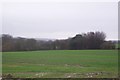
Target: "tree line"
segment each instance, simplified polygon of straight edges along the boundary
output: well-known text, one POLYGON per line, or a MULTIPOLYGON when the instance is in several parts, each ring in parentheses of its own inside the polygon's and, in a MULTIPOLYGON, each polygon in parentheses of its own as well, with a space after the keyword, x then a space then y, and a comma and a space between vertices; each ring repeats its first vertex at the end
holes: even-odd
POLYGON ((1 35, 0 40, 2 40, 2 51, 26 51, 41 50, 76 50, 91 49, 115 49, 115 44, 111 41, 107 41, 105 40, 106 36, 107 35, 103 32, 102 32, 96 31, 98 32, 89 32, 81 34, 77 34, 76 36, 66 39, 58 40, 47 40, 49 41, 43 40, 39 40, 32 38, 15 37, 14 37, 8 34, 2 34, 2 37, 1 35))

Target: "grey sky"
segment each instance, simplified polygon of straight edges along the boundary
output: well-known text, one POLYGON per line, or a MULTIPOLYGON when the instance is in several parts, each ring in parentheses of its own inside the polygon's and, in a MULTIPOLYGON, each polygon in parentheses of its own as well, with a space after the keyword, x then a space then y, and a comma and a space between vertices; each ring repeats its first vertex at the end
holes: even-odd
POLYGON ((29 3, 29 0, 28 2, 20 3, 21 2, 13 3, 3 3, 2 10, 3 15, 2 16, 2 33, 5 33, 10 34, 14 36, 31 37, 36 38, 55 38, 62 39, 74 36, 78 33, 80 33, 92 31, 102 31, 106 33, 107 35, 107 39, 117 39, 118 37, 118 7, 117 2, 68 2, 70 1, 62 2, 37 2, 39 3, 35 2, 29 3))

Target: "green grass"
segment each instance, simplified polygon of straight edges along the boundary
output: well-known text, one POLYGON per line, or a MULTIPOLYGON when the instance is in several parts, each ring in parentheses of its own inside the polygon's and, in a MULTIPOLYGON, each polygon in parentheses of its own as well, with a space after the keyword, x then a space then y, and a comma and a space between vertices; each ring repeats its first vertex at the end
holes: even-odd
POLYGON ((45 51, 37 51, 11 52, 4 52, 2 53, 3 69, 3 75, 12 74, 14 78, 15 77, 20 77, 27 78, 25 77, 37 78, 41 77, 42 78, 64 78, 69 77, 82 78, 91 77, 91 76, 95 78, 112 78, 117 77, 118 69, 118 51, 116 50, 48 50, 45 51))

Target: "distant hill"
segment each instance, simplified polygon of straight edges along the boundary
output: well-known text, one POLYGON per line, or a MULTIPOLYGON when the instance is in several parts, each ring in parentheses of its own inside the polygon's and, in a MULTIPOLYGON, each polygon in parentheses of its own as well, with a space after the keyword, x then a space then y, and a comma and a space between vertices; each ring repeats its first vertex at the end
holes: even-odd
POLYGON ((35 38, 36 40, 47 41, 54 41, 58 39, 54 39, 44 38, 35 38))
POLYGON ((119 41, 117 40, 111 40, 109 41, 113 41, 111 42, 118 44, 116 43, 120 43, 120 39, 119 41))

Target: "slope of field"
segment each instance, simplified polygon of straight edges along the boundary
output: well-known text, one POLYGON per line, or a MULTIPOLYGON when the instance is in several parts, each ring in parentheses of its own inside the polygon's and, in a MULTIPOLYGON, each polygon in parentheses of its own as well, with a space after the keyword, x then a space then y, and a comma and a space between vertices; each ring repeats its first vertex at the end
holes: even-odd
POLYGON ((68 78, 66 77, 81 78, 91 77, 98 78, 112 78, 117 77, 118 69, 118 54, 117 50, 48 50, 45 51, 35 51, 17 52, 4 52, 2 53, 3 65, 3 75, 11 74, 14 77, 19 77, 23 78, 27 77, 36 78, 68 78))

